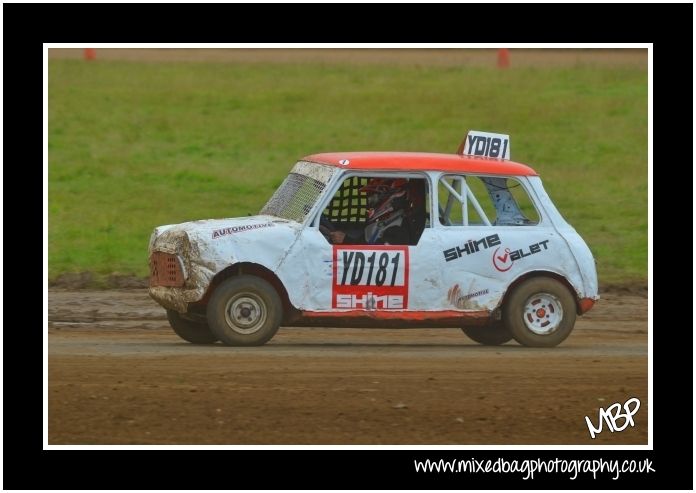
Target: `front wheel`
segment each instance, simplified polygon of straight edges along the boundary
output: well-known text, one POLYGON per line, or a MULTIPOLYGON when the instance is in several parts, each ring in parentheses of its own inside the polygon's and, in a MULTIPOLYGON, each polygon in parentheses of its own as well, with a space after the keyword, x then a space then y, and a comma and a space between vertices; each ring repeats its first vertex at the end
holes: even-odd
POLYGON ((188 342, 196 344, 210 344, 215 343, 218 339, 211 331, 207 323, 197 322, 184 318, 177 312, 173 310, 167 310, 167 317, 171 327, 177 335, 188 342))
POLYGON ((555 347, 568 337, 574 326, 576 315, 576 307, 574 298, 565 286, 557 280, 543 277, 526 280, 514 289, 503 308, 502 320, 514 339, 524 346, 537 347, 555 347))
POLYGON ((274 336, 278 329, 282 318, 282 303, 276 291, 267 281, 254 276, 242 275, 227 279, 218 286, 211 297, 207 307, 207 317, 211 330, 224 344, 232 346, 254 346, 263 345, 274 336))
POLYGON ((496 324, 491 326, 475 327, 465 327, 461 329, 469 338, 481 344, 494 346, 501 345, 509 341, 513 338, 508 329, 501 324, 496 324))

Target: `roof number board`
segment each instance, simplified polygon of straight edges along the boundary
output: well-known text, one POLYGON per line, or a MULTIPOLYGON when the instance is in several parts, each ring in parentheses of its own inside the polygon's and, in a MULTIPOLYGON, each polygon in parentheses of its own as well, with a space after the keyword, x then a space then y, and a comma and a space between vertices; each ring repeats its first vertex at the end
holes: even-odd
POLYGON ((468 134, 464 144, 463 154, 468 155, 489 157, 510 160, 510 150, 509 135, 477 131, 471 130, 468 134))

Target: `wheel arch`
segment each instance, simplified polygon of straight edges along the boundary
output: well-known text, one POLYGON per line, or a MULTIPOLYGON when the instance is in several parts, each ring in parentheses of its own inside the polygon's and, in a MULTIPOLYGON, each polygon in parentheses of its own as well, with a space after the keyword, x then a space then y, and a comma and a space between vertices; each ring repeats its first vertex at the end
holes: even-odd
POLYGON ((261 278, 270 284, 275 290, 281 299, 283 307, 283 319, 285 320, 297 311, 290 301, 286 288, 278 276, 272 271, 262 265, 250 262, 238 262, 227 267, 216 274, 212 279, 203 298, 196 304, 201 308, 206 307, 212 294, 219 285, 228 278, 239 275, 252 275, 261 278))
POLYGON ((569 281, 564 276, 552 271, 542 270, 533 270, 525 273, 521 275, 508 285, 508 287, 503 296, 500 303, 497 308, 498 309, 503 307, 510 295, 519 284, 529 279, 543 277, 548 277, 557 280, 567 288, 575 300, 576 314, 580 315, 585 312, 586 312, 581 305, 581 300, 578 293, 569 281))

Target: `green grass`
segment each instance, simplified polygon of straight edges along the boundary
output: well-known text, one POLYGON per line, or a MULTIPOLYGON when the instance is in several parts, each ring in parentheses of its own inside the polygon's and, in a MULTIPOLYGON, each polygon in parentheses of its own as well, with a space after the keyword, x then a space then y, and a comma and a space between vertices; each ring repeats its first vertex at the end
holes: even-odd
POLYGON ((647 72, 636 68, 579 67, 500 70, 468 67, 350 66, 315 64, 134 63, 110 61, 53 60, 49 61, 49 275, 89 270, 101 275, 116 272, 147 275, 147 241, 154 226, 204 218, 231 217, 257 212, 299 157, 321 151, 385 150, 453 152, 469 128, 511 134, 512 159, 531 165, 542 175, 546 189, 563 215, 587 241, 598 261, 600 283, 644 281, 647 277, 647 72))

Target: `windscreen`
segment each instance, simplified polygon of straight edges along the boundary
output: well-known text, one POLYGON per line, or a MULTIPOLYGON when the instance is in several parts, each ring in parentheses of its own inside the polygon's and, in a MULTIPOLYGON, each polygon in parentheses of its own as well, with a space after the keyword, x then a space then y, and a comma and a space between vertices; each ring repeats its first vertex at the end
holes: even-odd
POLYGON ((298 222, 303 222, 327 184, 337 170, 335 167, 300 161, 293 168, 288 176, 261 210, 260 214, 271 215, 298 222))

